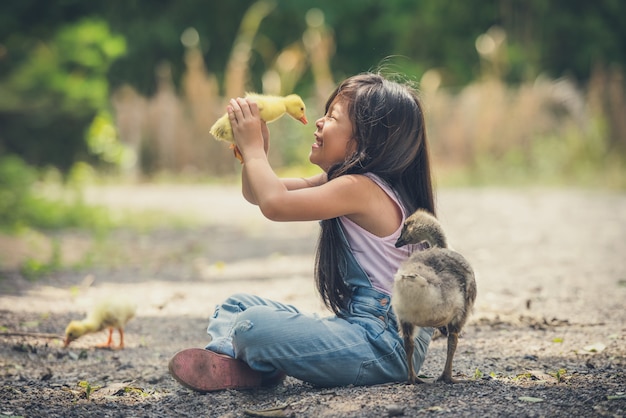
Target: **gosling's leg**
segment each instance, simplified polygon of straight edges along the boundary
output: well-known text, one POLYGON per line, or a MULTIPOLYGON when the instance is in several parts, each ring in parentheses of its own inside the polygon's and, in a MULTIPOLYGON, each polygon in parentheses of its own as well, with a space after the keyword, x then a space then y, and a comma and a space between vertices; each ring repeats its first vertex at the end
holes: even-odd
POLYGON ((417 377, 415 372, 413 363, 414 345, 414 325, 410 323, 405 322, 401 323, 404 346, 407 359, 408 369, 408 384, 422 383, 426 383, 418 377, 417 377))
POLYGON ((124 333, 123 328, 118 328, 118 330, 120 337, 120 342, 118 347, 119 349, 123 349, 124 347, 124 333))
POLYGON ((451 332, 449 331, 448 335, 447 356, 443 373, 436 381, 442 381, 449 384, 456 383, 462 383, 466 380, 460 380, 452 378, 452 363, 455 352, 457 347, 458 341, 458 332, 451 332))
POLYGON ((413 361, 412 359, 414 352, 414 345, 412 341, 412 337, 404 337, 404 342, 405 350, 407 358, 408 370, 408 384, 414 384, 417 377, 414 371, 413 361))
POLYGON ((112 346, 112 342, 113 328, 108 328, 109 334, 108 333, 108 338, 106 343, 100 344, 95 347, 99 348, 109 348, 112 346))

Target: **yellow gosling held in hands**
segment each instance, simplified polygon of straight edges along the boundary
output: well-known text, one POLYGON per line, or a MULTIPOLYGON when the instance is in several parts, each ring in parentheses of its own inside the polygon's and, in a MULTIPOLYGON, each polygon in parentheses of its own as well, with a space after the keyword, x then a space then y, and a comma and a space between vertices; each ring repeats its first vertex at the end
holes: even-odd
POLYGON ((124 349, 124 328, 128 321, 134 317, 136 312, 136 305, 128 301, 118 299, 110 298, 97 303, 85 319, 71 321, 65 331, 65 336, 64 347, 66 347, 73 341, 86 334, 98 332, 106 328, 109 332, 107 342, 96 346, 100 348, 114 348, 112 338, 114 329, 118 330, 120 336, 119 349, 124 349))
MULTIPOLYGON (((304 103, 300 96, 293 94, 284 97, 258 94, 252 93, 247 93, 245 98, 249 98, 256 102, 260 113, 261 119, 268 123, 272 122, 282 117, 285 113, 304 124, 308 123, 305 114, 306 108, 304 103)), ((230 122, 227 113, 216 121, 209 131, 217 140, 231 143, 231 147, 234 151, 236 157, 243 163, 243 160, 239 151, 234 144, 234 139, 230 122)))

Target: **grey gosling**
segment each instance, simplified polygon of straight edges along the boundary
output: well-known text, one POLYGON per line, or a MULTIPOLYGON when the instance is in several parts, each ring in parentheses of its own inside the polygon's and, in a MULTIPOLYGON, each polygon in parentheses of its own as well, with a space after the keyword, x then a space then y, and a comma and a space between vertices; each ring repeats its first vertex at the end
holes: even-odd
POLYGON ((448 248, 447 240, 439 221, 425 210, 419 209, 406 219, 400 236, 394 246, 399 247, 410 244, 426 243, 428 248, 422 251, 416 251, 399 267, 394 280, 392 304, 399 321, 408 363, 408 381, 412 384, 425 382, 416 376, 413 365, 414 342, 413 338, 415 327, 437 327, 447 338, 447 356, 443 373, 437 380, 449 383, 459 383, 463 381, 452 378, 452 363, 458 341, 458 336, 472 309, 477 293, 475 278, 472 268, 466 259, 458 253, 448 248))

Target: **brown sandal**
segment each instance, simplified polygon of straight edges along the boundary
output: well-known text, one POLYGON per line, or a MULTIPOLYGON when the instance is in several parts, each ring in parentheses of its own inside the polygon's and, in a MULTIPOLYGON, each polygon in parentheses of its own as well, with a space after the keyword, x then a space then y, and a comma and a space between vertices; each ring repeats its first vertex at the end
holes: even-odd
POLYGON ((263 384, 263 374, 250 368, 246 363, 228 356, 216 353, 209 350, 198 348, 191 348, 180 351, 173 356, 169 363, 169 370, 172 377, 185 387, 201 392, 208 392, 229 389, 249 389, 259 387, 263 384))

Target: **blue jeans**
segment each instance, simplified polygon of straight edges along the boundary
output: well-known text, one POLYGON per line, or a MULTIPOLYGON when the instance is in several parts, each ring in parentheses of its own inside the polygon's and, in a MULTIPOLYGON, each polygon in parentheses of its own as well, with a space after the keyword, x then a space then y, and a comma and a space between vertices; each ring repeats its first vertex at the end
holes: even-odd
MULTIPOLYGON (((408 372, 404 347, 398 332, 395 315, 388 308, 390 297, 370 288, 360 292, 352 298, 345 319, 335 316, 322 318, 316 315, 305 315, 292 306, 283 304, 249 294, 235 294, 218 306, 209 324, 207 331, 212 338, 207 349, 243 360, 253 369, 272 375, 278 371, 319 386, 369 385, 406 380, 408 372)), ((415 353, 413 359, 415 370, 420 370, 434 329, 422 328, 416 335, 415 353)))
MULTIPOLYGON (((402 381, 406 381, 408 373, 407 360, 396 317, 391 308, 390 296, 374 289, 368 277, 351 252, 345 252, 346 265, 341 266, 344 280, 352 288, 353 296, 341 316, 322 317, 303 314, 294 307, 249 294, 235 294, 217 307, 206 330, 213 340, 205 347, 210 350, 243 360, 253 369, 267 373, 268 377, 280 371, 304 381, 320 386, 368 385, 402 381)), ((419 371, 424 361, 433 331, 433 328, 421 328, 415 337, 415 349, 413 358, 414 370, 419 371)))

